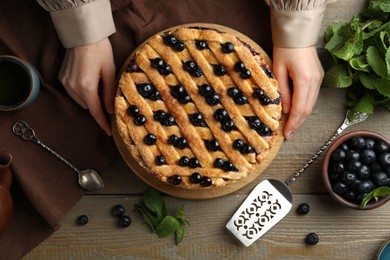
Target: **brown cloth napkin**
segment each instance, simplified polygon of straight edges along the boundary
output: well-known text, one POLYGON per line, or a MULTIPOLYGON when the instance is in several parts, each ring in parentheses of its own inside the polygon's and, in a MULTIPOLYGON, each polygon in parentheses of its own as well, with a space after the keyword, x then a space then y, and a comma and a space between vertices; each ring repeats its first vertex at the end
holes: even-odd
MULTIPOLYGON (((100 172, 108 166, 117 153, 112 138, 107 137, 87 112, 81 109, 66 93, 56 78, 64 55, 64 50, 58 39, 49 15, 33 0, 15 0, 0 2, 0 54, 14 55, 26 60, 35 66, 42 76, 42 88, 37 100, 30 106, 21 111, 0 113, 0 150, 10 151, 14 157, 12 164, 14 179, 12 191, 15 202, 15 210, 11 225, 0 238, 0 259, 16 259, 21 257, 45 239, 58 228, 63 217, 82 196, 84 192, 77 184, 77 176, 70 168, 35 143, 27 142, 14 135, 10 129, 16 120, 25 120, 35 131, 39 139, 69 160, 80 169, 93 168, 100 172)), ((113 48, 115 61, 118 71, 134 48, 152 35, 167 28, 185 23, 214 23, 230 27, 247 35, 261 46, 270 54, 271 48, 271 36, 269 20, 269 7, 261 0, 153 0, 114 0, 112 6, 117 32, 110 37, 113 48)))

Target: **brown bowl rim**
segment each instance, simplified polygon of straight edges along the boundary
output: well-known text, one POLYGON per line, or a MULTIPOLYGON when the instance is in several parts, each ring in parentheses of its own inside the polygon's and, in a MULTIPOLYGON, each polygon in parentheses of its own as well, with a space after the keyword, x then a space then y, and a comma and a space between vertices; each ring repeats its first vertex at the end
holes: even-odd
POLYGON ((380 134, 372 131, 364 130, 355 130, 338 137, 327 149, 324 155, 322 162, 322 178, 325 186, 329 194, 340 204, 346 206, 350 208, 364 210, 368 210, 377 208, 383 205, 390 200, 390 195, 381 198, 377 201, 370 202, 363 208, 360 207, 360 204, 354 203, 347 200, 337 194, 332 190, 330 181, 328 177, 328 172, 329 160, 332 153, 338 147, 344 142, 355 136, 369 137, 375 140, 385 141, 390 147, 390 142, 387 138, 380 134))

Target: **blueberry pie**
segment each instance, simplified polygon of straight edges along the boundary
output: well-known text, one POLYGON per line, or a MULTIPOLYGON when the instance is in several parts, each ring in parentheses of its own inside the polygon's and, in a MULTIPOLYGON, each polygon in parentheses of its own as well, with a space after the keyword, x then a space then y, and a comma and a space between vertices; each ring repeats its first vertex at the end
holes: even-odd
POLYGON ((281 99, 277 83, 263 54, 256 51, 236 36, 213 28, 193 27, 179 27, 152 37, 132 54, 126 63, 119 80, 119 87, 115 101, 116 123, 120 138, 124 141, 129 152, 145 170, 147 174, 152 174, 164 182, 187 189, 206 189, 223 186, 240 180, 253 172, 256 165, 261 164, 274 142, 281 122, 281 99))

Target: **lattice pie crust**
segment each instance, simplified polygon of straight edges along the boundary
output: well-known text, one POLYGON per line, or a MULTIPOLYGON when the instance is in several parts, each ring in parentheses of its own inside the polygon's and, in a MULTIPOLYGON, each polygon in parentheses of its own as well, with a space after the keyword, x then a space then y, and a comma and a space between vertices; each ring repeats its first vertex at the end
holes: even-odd
POLYGON ((146 174, 153 174, 162 181, 185 188, 197 189, 218 187, 242 179, 253 171, 256 165, 262 162, 276 137, 281 117, 281 99, 278 89, 278 84, 263 56, 238 38, 232 35, 215 29, 195 27, 182 27, 171 31, 156 35, 139 47, 129 60, 126 68, 120 77, 118 91, 115 102, 116 114, 116 121, 119 133, 130 153, 146 171, 146 174))

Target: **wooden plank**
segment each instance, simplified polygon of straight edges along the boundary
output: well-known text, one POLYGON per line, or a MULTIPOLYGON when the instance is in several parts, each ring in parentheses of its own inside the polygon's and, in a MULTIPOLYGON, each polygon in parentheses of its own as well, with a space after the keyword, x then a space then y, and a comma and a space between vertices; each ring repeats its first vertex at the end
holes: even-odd
POLYGON ((172 215, 182 205, 186 205, 185 214, 191 223, 191 227, 187 227, 184 240, 179 246, 175 246, 173 237, 159 238, 145 225, 141 217, 133 212, 133 205, 139 201, 140 196, 103 196, 91 195, 84 197, 68 215, 64 220, 60 229, 40 246, 23 259, 55 259, 59 257, 63 259, 97 259, 110 258, 127 259, 131 257, 138 259, 285 259, 372 259, 381 244, 387 239, 390 228, 387 221, 390 217, 389 204, 381 208, 370 211, 358 211, 344 208, 334 204, 329 195, 301 195, 295 194, 293 208, 287 216, 253 245, 247 248, 242 245, 230 233, 224 226, 246 196, 240 196, 230 195, 220 198, 213 199, 213 203, 177 199, 170 197, 165 198, 169 211, 172 215), (133 222, 129 228, 117 228, 116 223, 116 218, 110 215, 110 208, 117 203, 122 203, 131 217, 133 222), (304 238, 310 232, 318 233, 320 240, 319 244, 312 246, 305 245, 304 238), (301 202, 307 202, 311 207, 310 213, 304 216, 298 215, 295 210, 301 202), (90 218, 90 222, 85 226, 76 226, 75 219, 82 214, 87 214, 90 218))

